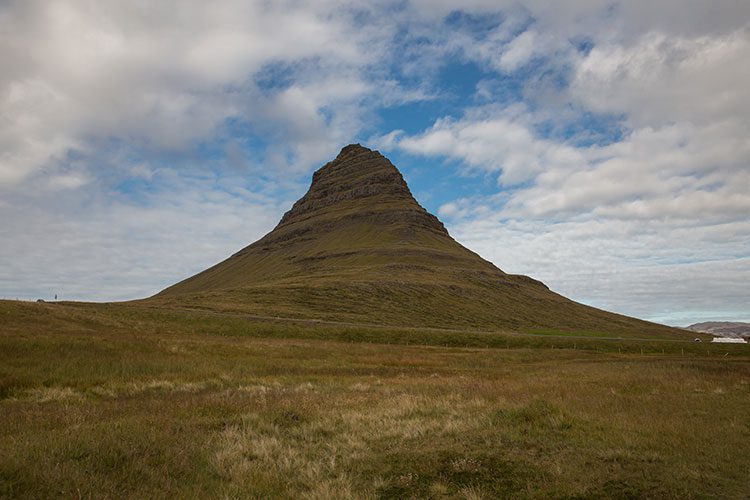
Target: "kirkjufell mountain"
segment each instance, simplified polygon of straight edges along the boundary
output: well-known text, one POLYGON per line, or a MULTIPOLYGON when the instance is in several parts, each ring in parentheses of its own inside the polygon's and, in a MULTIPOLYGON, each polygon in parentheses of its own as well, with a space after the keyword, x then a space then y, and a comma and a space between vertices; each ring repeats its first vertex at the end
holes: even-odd
POLYGON ((288 318, 300 318, 386 325, 525 330, 536 329, 641 333, 667 333, 671 328, 604 311, 574 302, 548 289, 546 285, 527 276, 508 274, 455 241, 438 218, 428 212, 415 200, 399 170, 381 153, 356 144, 344 147, 336 158, 315 172, 308 192, 289 210, 270 233, 216 265, 170 287, 147 300, 167 305, 288 318))

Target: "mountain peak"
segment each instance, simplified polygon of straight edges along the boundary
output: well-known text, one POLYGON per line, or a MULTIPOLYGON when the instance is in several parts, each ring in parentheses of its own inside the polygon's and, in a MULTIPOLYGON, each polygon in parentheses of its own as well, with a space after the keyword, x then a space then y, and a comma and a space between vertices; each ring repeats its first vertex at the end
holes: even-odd
POLYGON ((333 212, 341 213, 346 211, 367 216, 375 212, 391 211, 391 215, 421 226, 447 234, 442 223, 418 204, 399 170, 382 154, 358 144, 351 144, 344 147, 335 159, 314 172, 309 190, 282 218, 277 228, 319 217, 323 218, 333 212))
POLYGON ((270 233, 214 266, 163 291, 150 300, 178 305, 260 315, 413 326, 520 328, 564 328, 573 331, 631 331, 640 334, 650 328, 665 328, 597 310, 565 299, 530 277, 507 274, 451 238, 440 221, 417 203, 398 169, 378 152, 356 143, 344 147, 335 159, 314 172, 310 188, 270 233))
POLYGON ((376 150, 372 150, 357 143, 344 146, 335 159, 327 163, 313 174, 311 188, 321 181, 331 184, 346 184, 356 180, 361 183, 367 180, 367 176, 377 171, 395 173, 400 177, 400 184, 406 185, 398 170, 391 162, 376 150))
POLYGON ((353 143, 343 147, 337 156, 337 159, 350 154, 354 153, 354 154, 358 153, 377 152, 370 149, 358 143, 353 143))

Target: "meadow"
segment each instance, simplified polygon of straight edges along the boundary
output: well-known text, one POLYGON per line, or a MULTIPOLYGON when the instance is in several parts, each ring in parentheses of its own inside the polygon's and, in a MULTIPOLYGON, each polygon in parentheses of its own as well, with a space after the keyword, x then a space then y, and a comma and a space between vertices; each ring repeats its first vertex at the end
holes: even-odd
POLYGON ((167 497, 280 498, 748 498, 750 488, 750 346, 698 343, 687 333, 684 342, 671 337, 618 338, 592 331, 562 332, 547 330, 517 332, 381 327, 325 322, 295 321, 129 304, 46 304, 0 301, 0 497, 157 498, 167 497))

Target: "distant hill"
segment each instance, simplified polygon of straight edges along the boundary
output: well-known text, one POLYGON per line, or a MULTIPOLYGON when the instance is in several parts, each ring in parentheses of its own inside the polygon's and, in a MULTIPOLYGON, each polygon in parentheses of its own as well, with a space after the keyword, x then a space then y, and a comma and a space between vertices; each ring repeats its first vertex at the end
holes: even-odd
POLYGON ((519 330, 542 329, 601 332, 642 336, 655 333, 685 337, 684 331, 584 306, 549 290, 544 284, 527 276, 508 274, 456 242, 438 219, 417 203, 398 169, 378 152, 357 144, 344 147, 336 158, 314 173, 309 191, 286 213, 272 232, 222 262, 168 288, 146 301, 158 304, 262 315, 390 325, 519 330))
POLYGON ((702 322, 688 326, 686 329, 697 332, 706 333, 717 336, 733 338, 750 338, 750 323, 740 322, 702 322))

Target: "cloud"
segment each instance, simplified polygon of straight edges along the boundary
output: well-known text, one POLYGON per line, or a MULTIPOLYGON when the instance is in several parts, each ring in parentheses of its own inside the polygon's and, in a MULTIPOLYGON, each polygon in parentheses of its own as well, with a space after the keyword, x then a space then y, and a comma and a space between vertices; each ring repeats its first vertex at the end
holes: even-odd
POLYGON ((668 219, 631 220, 627 219, 602 219, 598 217, 579 217, 550 224, 547 220, 503 219, 491 200, 472 200, 453 201, 445 214, 451 234, 461 242, 497 264, 507 272, 527 274, 541 280, 558 292, 604 309, 677 325, 687 325, 703 317, 748 319, 747 300, 750 293, 750 260, 746 250, 750 242, 750 225, 746 220, 717 224, 680 225, 668 219))
POLYGON ((529 127, 528 116, 517 108, 504 109, 497 113, 493 113, 494 108, 490 108, 489 113, 479 112, 473 113, 461 120, 446 118, 438 120, 430 129, 421 134, 412 137, 404 136, 397 138, 387 135, 389 144, 397 143, 398 147, 411 153, 432 156, 440 155, 463 161, 466 165, 483 170, 498 173, 500 183, 510 186, 524 182, 534 178, 549 167, 554 166, 570 169, 580 165, 583 157, 574 148, 536 137, 529 127))
MULTIPOLYGON (((750 57, 747 16, 739 19, 726 12, 709 13, 705 23, 676 3, 614 3, 608 11, 602 2, 576 2, 566 14, 541 2, 528 2, 529 27, 490 51, 466 51, 476 62, 499 73, 516 71, 535 57, 544 57, 539 66, 559 80, 553 87, 542 85, 534 73, 524 82, 523 103, 498 104, 491 78, 483 80, 477 95, 488 104, 465 109, 461 117, 442 116, 422 132, 410 135, 401 132, 383 135, 383 145, 415 155, 447 158, 460 163, 466 173, 487 172, 497 175, 498 193, 447 201, 439 210, 454 235, 509 272, 529 273, 548 282, 554 289, 598 306, 656 320, 682 323, 706 314, 747 317, 750 233, 746 215, 750 212, 750 143, 745 136, 750 120, 750 103, 744 90, 750 86, 750 73, 743 62, 750 57), (588 123, 617 131, 591 141, 578 131, 588 123), (609 17, 606 31, 593 21, 609 17), (588 40, 586 49, 573 49, 580 40, 588 40), (540 44, 537 33, 544 31, 546 40, 540 44), (548 46, 547 55, 535 45, 548 46)), ((736 17, 747 7, 734 5, 736 17)))
POLYGON ((517 194, 508 205, 509 212, 530 217, 557 219, 579 213, 589 213, 608 217, 643 218, 669 217, 675 220, 696 219, 704 221, 732 220, 743 216, 750 207, 750 198, 741 187, 748 182, 746 165, 750 164, 750 148, 731 133, 735 128, 718 125, 700 128, 685 123, 658 130, 644 129, 633 132, 621 141, 602 147, 575 148, 571 158, 577 155, 578 163, 567 164, 546 162, 544 171, 536 177, 534 185, 517 194))
POLYGON ((288 199, 285 192, 253 193, 234 185, 222 186, 216 178, 186 178, 182 175, 175 184, 173 172, 152 173, 154 184, 164 183, 162 189, 137 202, 122 195, 102 197, 90 186, 78 190, 75 198, 52 198, 39 194, 30 199, 12 198, 13 203, 0 207, 4 233, 14 236, 5 240, 0 253, 0 286, 4 298, 51 298, 55 293, 63 300, 123 300, 148 296, 221 260, 270 230, 287 207, 288 199))
MULTIPOLYGON (((342 96, 361 93, 362 73, 381 55, 384 27, 378 31, 354 26, 355 9, 343 2, 245 2, 228 0, 219 5, 202 2, 162 2, 157 6, 111 2, 9 2, 0 7, 0 55, 5 63, 0 83, 0 147, 0 188, 15 185, 30 176, 57 168, 71 151, 86 153, 94 140, 117 138, 142 149, 186 150, 215 137, 226 120, 233 119, 253 123, 319 113, 322 106, 335 107, 342 96), (271 64, 285 64, 303 87, 293 87, 270 98, 257 88, 255 77, 271 64), (277 116, 286 104, 286 115, 277 116)), ((335 120, 317 120, 315 129, 340 126, 335 120)), ((332 113, 338 120, 347 110, 335 108, 332 113)), ((304 133, 308 129, 291 126, 289 131, 304 133)))
POLYGON ((588 108, 599 112, 626 113, 628 121, 633 127, 651 126, 656 127, 686 120, 696 125, 735 119, 738 126, 746 127, 750 118, 750 102, 745 89, 750 87, 750 73, 745 63, 750 57, 750 28, 746 28, 717 36, 703 36, 695 38, 675 37, 671 38, 660 32, 647 33, 630 45, 609 44, 595 47, 577 65, 571 85, 571 94, 588 108))
POLYGON ((498 62, 498 66, 505 71, 513 71, 529 61, 540 51, 538 40, 538 36, 534 31, 528 30, 522 33, 507 44, 506 50, 502 54, 498 62))
POLYGON ((750 151, 731 122, 699 126, 682 123, 656 130, 649 128, 635 130, 617 142, 603 146, 581 146, 540 138, 534 131, 535 117, 509 117, 501 111, 495 118, 441 120, 425 132, 413 137, 399 133, 392 146, 417 155, 449 157, 463 162, 469 173, 479 170, 497 173, 501 187, 496 194, 451 201, 440 206, 439 214, 446 219, 452 235, 508 272, 529 274, 546 282, 556 291, 603 308, 674 324, 686 324, 711 311, 712 317, 747 317, 746 305, 750 292, 750 254, 750 226, 746 220, 750 209, 749 177, 750 151))

